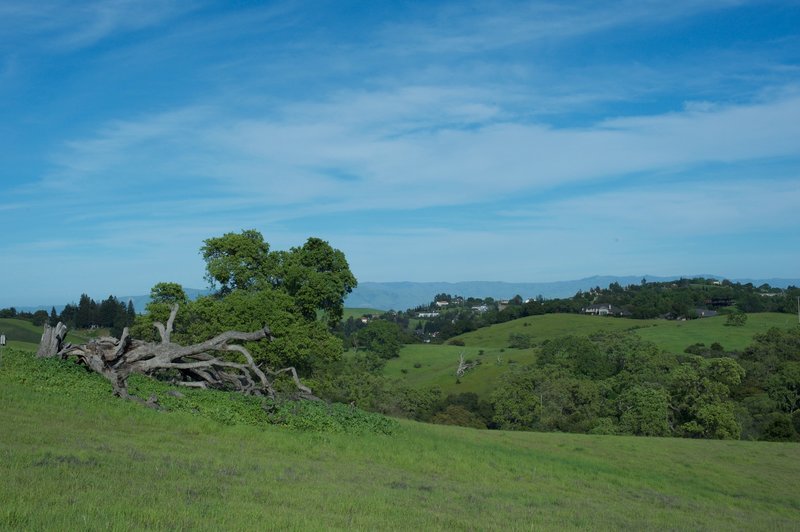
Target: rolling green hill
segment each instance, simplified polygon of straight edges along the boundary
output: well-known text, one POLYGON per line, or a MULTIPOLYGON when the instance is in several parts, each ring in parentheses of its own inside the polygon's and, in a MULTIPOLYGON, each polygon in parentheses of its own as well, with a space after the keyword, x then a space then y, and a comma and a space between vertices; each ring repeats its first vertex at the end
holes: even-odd
POLYGON ((727 350, 741 350, 750 343, 754 334, 764 332, 771 327, 787 328, 797 323, 797 317, 791 314, 771 313, 748 314, 747 324, 739 327, 726 326, 724 316, 686 321, 626 319, 569 314, 551 314, 527 317, 483 328, 457 337, 470 347, 508 347, 510 334, 515 333, 529 335, 534 343, 540 343, 545 340, 567 335, 588 335, 602 331, 635 330, 640 337, 653 342, 669 352, 682 353, 687 346, 700 342, 709 345, 714 342, 720 342, 727 350))
POLYGON ((797 316, 789 314, 773 313, 754 313, 748 315, 748 319, 744 326, 725 326, 726 317, 722 316, 688 321, 661 321, 655 326, 647 328, 637 329, 637 334, 644 339, 655 343, 665 350, 674 353, 682 353, 687 346, 697 343, 703 343, 708 346, 715 342, 719 343, 727 350, 742 350, 750 344, 755 334, 766 332, 770 327, 787 328, 797 324, 797 316))
MULTIPOLYGON (((26 320, 22 320, 9 318, 0 318, 0 333, 5 334, 7 339, 8 346, 29 350, 36 350, 42 336, 42 327, 34 325, 26 320)), ((69 331, 66 340, 73 343, 81 343, 86 341, 86 337, 69 331)))
POLYGON ((509 335, 513 333, 520 333, 530 336, 533 343, 538 344, 545 340, 568 335, 587 335, 602 331, 630 330, 635 328, 646 327, 666 322, 662 320, 638 320, 619 318, 610 318, 571 314, 548 314, 537 316, 531 316, 489 326, 456 337, 465 342, 466 346, 499 348, 508 346, 509 335))
POLYGON ((411 344, 403 347, 399 357, 388 361, 384 370, 384 376, 398 378, 413 387, 420 388, 439 387, 446 393, 457 393, 472 392, 485 396, 492 391, 499 381, 500 376, 515 364, 531 364, 535 359, 535 349, 515 349, 493 348, 482 349, 449 345, 411 344), (455 374, 461 352, 466 360, 481 361, 480 365, 470 370, 458 380, 455 374))
POLYGON ((800 474, 800 446, 793 444, 669 439, 489 431, 402 422, 394 435, 299 432, 273 426, 224 425, 186 413, 157 412, 113 398, 101 377, 85 373, 85 385, 64 386, 58 378, 25 380, 17 370, 25 367, 24 355, 12 352, 0 371, 0 479, 0 528, 37 530, 180 529, 269 529, 560 530, 571 529, 792 530, 800 520, 800 499, 792 488, 800 474))
POLYGON ((502 374, 516 364, 530 364, 536 359, 536 349, 515 349, 509 347, 509 335, 515 333, 529 335, 534 346, 546 340, 568 335, 588 335, 603 331, 618 331, 631 330, 644 339, 652 342, 668 352, 681 353, 691 344, 702 343, 708 346, 717 341, 727 350, 741 350, 751 343, 754 334, 764 332, 771 327, 787 328, 793 325, 797 318, 791 314, 760 313, 749 315, 746 325, 738 327, 725 326, 725 316, 687 321, 645 320, 600 317, 569 314, 555 314, 527 317, 487 327, 455 337, 464 341, 465 346, 426 344, 404 345, 399 357, 388 361, 383 375, 400 379, 412 387, 425 388, 437 386, 445 393, 473 392, 483 395, 490 393, 498 384, 502 374), (462 351, 466 359, 481 360, 481 365, 470 371, 456 383, 455 371, 462 351))
POLYGON ((343 313, 343 320, 346 320, 351 317, 355 318, 359 318, 365 315, 379 315, 385 312, 381 310, 372 308, 352 307, 345 307, 343 313))

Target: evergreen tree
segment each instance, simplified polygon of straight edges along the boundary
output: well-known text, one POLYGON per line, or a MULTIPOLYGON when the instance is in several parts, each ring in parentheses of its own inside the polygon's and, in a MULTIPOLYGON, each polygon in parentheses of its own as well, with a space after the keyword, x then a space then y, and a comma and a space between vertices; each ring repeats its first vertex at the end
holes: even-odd
POLYGON ((126 314, 126 325, 129 326, 133 325, 136 317, 136 313, 133 302, 132 300, 129 300, 127 305, 126 314))

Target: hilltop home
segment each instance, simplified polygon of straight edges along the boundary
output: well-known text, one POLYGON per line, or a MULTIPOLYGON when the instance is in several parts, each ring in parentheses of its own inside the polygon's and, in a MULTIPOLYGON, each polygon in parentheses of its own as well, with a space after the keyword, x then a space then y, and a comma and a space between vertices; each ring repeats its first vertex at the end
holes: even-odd
POLYGON ((697 309, 694 309, 695 314, 700 318, 704 318, 717 316, 718 312, 712 310, 700 308, 695 308, 697 309))
POLYGON ((602 316, 629 316, 630 312, 618 307, 616 307, 610 304, 595 304, 582 308, 581 311, 586 314, 602 316))

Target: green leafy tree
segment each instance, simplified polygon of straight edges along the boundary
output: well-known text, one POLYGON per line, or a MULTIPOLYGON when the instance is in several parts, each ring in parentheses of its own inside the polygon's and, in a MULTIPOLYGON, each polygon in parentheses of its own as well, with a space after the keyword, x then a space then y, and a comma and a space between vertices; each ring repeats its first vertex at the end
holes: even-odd
MULTIPOLYGON (((183 288, 180 284, 172 282, 159 282, 150 289, 150 300, 145 307, 145 314, 137 316, 134 312, 133 326, 131 328, 131 334, 135 337, 150 341, 155 341, 157 335, 153 325, 155 321, 166 325, 172 307, 176 304, 180 305, 183 310, 179 315, 175 326, 176 338, 180 336, 181 331, 186 327, 189 304, 188 298, 183 288)), ((132 309, 132 303, 126 311, 126 315, 130 316, 132 309)), ((183 340, 199 341, 192 337, 183 340)))
POLYGON ((734 312, 727 315, 725 323, 726 326, 742 326, 746 324, 748 317, 746 313, 742 312, 734 312))
POLYGON ((540 396, 535 393, 538 381, 533 372, 529 371, 517 370, 507 374, 501 386, 497 388, 492 397, 492 402, 494 406, 494 422, 500 429, 509 430, 532 430, 537 424, 541 415, 542 403, 540 396))
MULTIPOLYGON (((160 282, 152 287, 150 293, 150 303, 153 304, 168 304, 167 305, 178 304, 182 305, 188 303, 188 298, 183 288, 180 284, 172 282, 160 282)), ((130 307, 132 310, 132 301, 130 307)))
POLYGON ((278 290, 260 290, 254 291, 236 290, 221 298, 202 297, 187 305, 184 313, 180 315, 175 337, 179 343, 199 342, 227 330, 253 331, 268 326, 274 337, 273 342, 260 342, 246 345, 256 361, 272 367, 295 366, 302 374, 309 374, 315 365, 338 358, 342 352, 342 341, 329 332, 323 323, 316 321, 306 321, 293 312, 292 297, 278 290))
POLYGON ((437 413, 431 417, 431 422, 436 424, 453 425, 483 429, 487 428, 485 422, 476 414, 467 409, 463 406, 455 404, 450 404, 445 407, 445 409, 437 413))
POLYGON ((31 322, 35 325, 40 326, 44 324, 49 321, 49 316, 46 310, 36 310, 31 316, 31 322))
POLYGON ((256 361, 272 367, 294 366, 301 374, 310 375, 315 367, 340 357, 343 349, 341 339, 331 334, 330 327, 335 315, 341 317, 344 297, 356 282, 342 253, 319 239, 309 239, 305 246, 285 252, 270 252, 269 245, 257 230, 247 230, 205 240, 201 253, 206 262, 206 279, 219 289, 216 294, 189 301, 182 287, 175 283, 159 283, 153 287, 145 315, 137 317, 134 336, 146 339, 154 339, 154 321, 165 323, 174 304, 179 304, 181 310, 176 317, 172 340, 179 343, 198 343, 227 330, 254 331, 268 326, 274 337, 273 342, 257 342, 247 346, 256 361))
POLYGON ((648 387, 638 385, 630 388, 620 397, 617 404, 620 411, 620 428, 623 433, 646 436, 666 436, 670 434, 670 429, 668 421, 669 411, 669 397, 665 389, 648 387))
POLYGON ((212 286, 219 286, 220 296, 236 290, 281 290, 292 297, 292 305, 300 315, 308 321, 322 319, 332 329, 342 319, 344 298, 357 284, 343 253, 319 238, 309 238, 303 246, 284 251, 270 252, 269 245, 258 231, 250 229, 238 233, 228 233, 220 237, 205 240, 201 253, 206 263, 206 277, 212 286))
POLYGON ((402 332, 397 324, 384 320, 372 320, 362 329, 357 334, 357 339, 359 346, 364 348, 382 358, 387 359, 398 356, 402 346, 401 341, 402 332))
POLYGON ((277 273, 273 280, 294 299, 298 311, 308 320, 316 319, 319 313, 332 329, 342 319, 344 298, 355 288, 357 282, 351 271, 343 253, 339 250, 333 248, 325 241, 318 238, 309 238, 303 246, 294 248, 287 252, 276 253, 277 273))
POLYGON ((744 374, 744 370, 737 362, 730 358, 706 359, 696 357, 688 363, 681 365, 673 372, 669 389, 671 402, 670 406, 673 422, 679 434, 690 437, 696 437, 726 439, 738 439, 741 433, 741 426, 736 419, 734 402, 730 400, 730 388, 739 384, 744 374))
POLYGON ((508 343, 509 341, 509 347, 514 348, 522 349, 526 349, 531 347, 531 336, 526 334, 513 332, 509 334, 508 343))
POLYGON ((259 283, 270 282, 270 274, 273 270, 273 261, 269 251, 269 245, 257 230, 245 230, 240 233, 227 233, 220 237, 206 239, 200 253, 206 263, 206 278, 212 286, 219 286, 220 293, 224 294, 236 289, 246 290, 256 287, 259 283))

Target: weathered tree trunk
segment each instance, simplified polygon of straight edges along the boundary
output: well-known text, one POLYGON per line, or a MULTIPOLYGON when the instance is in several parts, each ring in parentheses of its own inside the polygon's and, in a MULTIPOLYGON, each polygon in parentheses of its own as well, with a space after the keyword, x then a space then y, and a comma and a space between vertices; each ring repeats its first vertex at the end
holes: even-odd
POLYGON ((182 346, 171 342, 170 338, 179 305, 173 305, 166 327, 158 322, 154 324, 161 337, 161 342, 146 342, 132 339, 126 327, 120 338, 103 337, 88 344, 76 346, 69 344, 62 346, 67 327, 60 323, 54 329, 46 325, 37 355, 41 357, 58 356, 62 358, 74 357, 81 363, 111 381, 115 395, 128 399, 137 399, 128 394, 127 381, 130 375, 138 373, 152 376, 166 370, 173 370, 181 378, 173 380, 175 384, 192 387, 233 389, 245 394, 275 396, 273 384, 274 377, 282 373, 290 373, 297 388, 299 397, 315 399, 310 389, 303 385, 293 367, 275 371, 260 368, 244 346, 234 342, 271 341, 273 337, 268 327, 248 333, 236 331, 226 331, 204 342, 188 346, 182 346), (237 353, 244 362, 238 362, 225 357, 225 353, 237 353))
POLYGON ((45 322, 44 327, 44 331, 37 353, 37 357, 50 357, 55 356, 58 352, 62 350, 63 342, 67 332, 67 328, 64 324, 60 322, 54 327, 50 326, 50 324, 45 322))
POLYGON ((468 371, 479 365, 480 361, 468 362, 470 363, 465 362, 464 355, 462 351, 459 357, 459 363, 456 372, 456 376, 460 378, 468 371))

